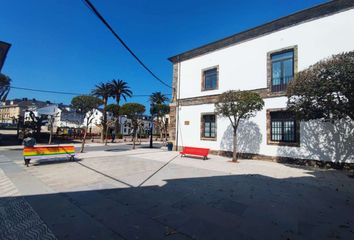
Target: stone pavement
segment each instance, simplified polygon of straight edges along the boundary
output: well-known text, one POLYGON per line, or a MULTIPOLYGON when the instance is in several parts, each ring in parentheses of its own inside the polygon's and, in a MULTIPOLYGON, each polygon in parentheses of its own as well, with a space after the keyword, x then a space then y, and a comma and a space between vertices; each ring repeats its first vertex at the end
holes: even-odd
POLYGON ((354 239, 354 181, 342 172, 298 167, 263 161, 241 160, 239 164, 228 162, 226 158, 211 156, 210 160, 205 161, 195 158, 182 158, 175 152, 152 149, 139 149, 125 152, 100 151, 78 154, 78 162, 55 161, 50 164, 35 164, 26 169, 21 160, 11 162, 11 166, 0 165, 6 175, 6 181, 11 181, 19 193, 9 186, 4 191, 14 194, 15 200, 22 198, 28 203, 48 229, 59 239, 354 239))
MULTIPOLYGON (((0 239, 8 240, 19 239, 57 239, 39 216, 28 203, 24 198, 19 196, 20 195, 17 189, 9 178, 4 174, 3 170, 0 169, 0 235, 0 239)), ((15 163, 2 163, 2 167, 4 166, 3 164, 10 165, 15 163)), ((3 158, 0 160, 4 160, 3 158)))

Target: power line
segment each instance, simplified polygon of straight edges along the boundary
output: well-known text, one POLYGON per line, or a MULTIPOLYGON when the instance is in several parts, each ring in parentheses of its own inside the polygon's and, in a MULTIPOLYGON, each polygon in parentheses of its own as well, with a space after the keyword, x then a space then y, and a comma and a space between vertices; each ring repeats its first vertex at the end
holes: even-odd
POLYGON ((59 91, 45 90, 29 88, 25 88, 21 87, 10 86, 11 89, 15 89, 22 90, 38 92, 47 93, 61 94, 68 95, 75 95, 73 96, 80 95, 85 95, 80 93, 64 92, 59 91))
POLYGON ((142 60, 137 57, 137 56, 127 45, 119 36, 108 23, 103 17, 89 0, 83 0, 89 8, 102 22, 110 31, 117 39, 126 49, 140 64, 143 68, 147 70, 151 75, 161 83, 166 86, 172 89, 173 88, 162 80, 149 69, 142 61, 142 60))
MULTIPOLYGON (((48 93, 58 94, 69 95, 77 96, 82 95, 86 95, 88 94, 81 93, 65 92, 59 91, 45 90, 39 89, 27 88, 12 86, 9 87, 12 89, 22 90, 29 91, 37 92, 48 93)), ((134 95, 133 93, 132 97, 148 97, 151 95, 145 94, 140 94, 134 95)), ((163 94, 166 95, 172 95, 170 94, 163 94)))

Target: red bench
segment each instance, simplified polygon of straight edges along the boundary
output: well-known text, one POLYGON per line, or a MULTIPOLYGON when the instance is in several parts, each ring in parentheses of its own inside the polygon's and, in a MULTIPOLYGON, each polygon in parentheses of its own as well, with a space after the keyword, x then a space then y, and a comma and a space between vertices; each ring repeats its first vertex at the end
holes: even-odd
POLYGON ((183 156, 182 157, 186 155, 193 155, 202 156, 204 161, 205 159, 206 161, 209 151, 209 149, 208 148, 204 148, 188 147, 183 147, 183 150, 179 153, 183 156))

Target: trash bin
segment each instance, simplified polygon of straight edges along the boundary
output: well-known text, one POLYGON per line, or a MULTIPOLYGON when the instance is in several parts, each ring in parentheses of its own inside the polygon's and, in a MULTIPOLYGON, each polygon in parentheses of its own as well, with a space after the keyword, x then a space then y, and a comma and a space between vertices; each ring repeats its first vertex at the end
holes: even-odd
POLYGON ((168 142, 167 145, 167 147, 168 151, 172 151, 173 147, 173 143, 172 142, 168 142))
POLYGON ((36 145, 36 140, 34 138, 28 137, 23 140, 23 145, 26 147, 34 147, 32 146, 36 145))

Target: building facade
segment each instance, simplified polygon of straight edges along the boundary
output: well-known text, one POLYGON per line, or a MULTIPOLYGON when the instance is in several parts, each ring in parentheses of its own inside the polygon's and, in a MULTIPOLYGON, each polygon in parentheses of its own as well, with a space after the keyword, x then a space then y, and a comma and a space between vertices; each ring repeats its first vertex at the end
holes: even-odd
POLYGON ((0 110, 0 123, 5 124, 15 124, 17 123, 19 118, 25 116, 25 112, 30 109, 36 108, 43 107, 49 104, 48 102, 39 101, 35 99, 30 99, 25 98, 21 99, 18 99, 8 100, 1 103, 0 110))
POLYGON ((188 146, 209 148, 216 153, 229 153, 232 149, 232 128, 228 119, 217 117, 214 112, 214 105, 220 93, 230 90, 253 91, 259 93, 265 103, 263 110, 257 113, 255 117, 242 122, 238 130, 238 149, 244 157, 259 158, 265 157, 277 158, 306 159, 337 162, 354 162, 354 143, 353 122, 345 121, 335 125, 318 121, 299 122, 294 115, 286 110, 287 100, 285 93, 288 84, 297 72, 305 69, 319 61, 335 54, 354 50, 354 1, 338 0, 316 6, 234 35, 229 37, 174 56, 169 59, 173 64, 173 100, 170 106, 170 137, 177 147, 188 146))
MULTIPOLYGON (((53 131, 56 132, 58 128, 80 128, 84 119, 83 114, 78 113, 69 106, 61 104, 51 104, 44 107, 36 108, 38 107, 32 107, 27 109, 24 114, 24 121, 32 121, 30 115, 30 111, 33 111, 34 116, 38 117, 42 115, 47 116, 49 118, 53 118, 53 131)), ((42 130, 45 131, 49 131, 49 120, 46 120, 46 124, 42 130)))
MULTIPOLYGON (((128 118, 126 117, 128 116, 120 116, 120 134, 121 132, 123 136, 128 136, 133 134, 133 129, 132 120, 128 118)), ((144 135, 148 135, 151 127, 151 118, 148 116, 142 116, 138 121, 139 126, 138 127, 138 133, 144 135)))

